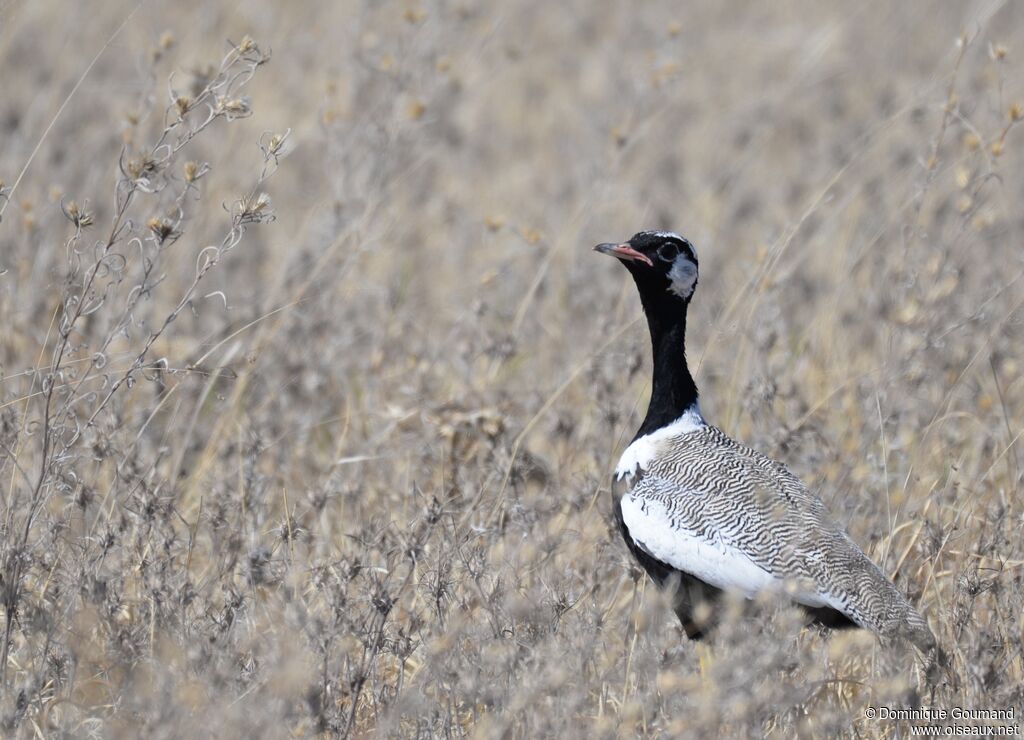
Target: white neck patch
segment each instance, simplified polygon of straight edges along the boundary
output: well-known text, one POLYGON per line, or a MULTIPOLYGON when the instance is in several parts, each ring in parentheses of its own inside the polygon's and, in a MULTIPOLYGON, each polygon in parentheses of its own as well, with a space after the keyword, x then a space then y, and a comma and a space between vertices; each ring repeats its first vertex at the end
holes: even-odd
POLYGON ((634 476, 638 470, 646 470, 657 455, 663 443, 669 439, 702 429, 708 425, 701 414, 698 403, 694 402, 678 419, 667 425, 636 440, 625 450, 620 458, 615 471, 616 480, 634 476))
POLYGON ((697 266, 685 256, 681 254, 674 260, 668 274, 670 282, 669 291, 674 293, 680 297, 686 299, 690 298, 693 293, 697 279, 697 266))

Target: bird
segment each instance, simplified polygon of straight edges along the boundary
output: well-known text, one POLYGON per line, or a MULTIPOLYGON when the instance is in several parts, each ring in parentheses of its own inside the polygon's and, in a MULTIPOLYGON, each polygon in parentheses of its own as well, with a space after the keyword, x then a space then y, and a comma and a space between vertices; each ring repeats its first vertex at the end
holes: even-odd
POLYGON ((617 258, 633 277, 649 327, 653 358, 651 394, 645 419, 616 464, 613 487, 613 515, 630 552, 656 584, 674 590, 671 603, 688 638, 698 640, 713 630, 724 592, 733 592, 750 599, 766 591, 785 595, 805 611, 809 621, 830 628, 865 628, 888 640, 908 642, 927 654, 937 647, 926 620, 826 511, 823 501, 781 463, 735 440, 703 418, 697 387, 686 362, 686 313, 698 283, 698 258, 693 244, 675 232, 642 230, 625 243, 599 243, 593 250, 617 258))

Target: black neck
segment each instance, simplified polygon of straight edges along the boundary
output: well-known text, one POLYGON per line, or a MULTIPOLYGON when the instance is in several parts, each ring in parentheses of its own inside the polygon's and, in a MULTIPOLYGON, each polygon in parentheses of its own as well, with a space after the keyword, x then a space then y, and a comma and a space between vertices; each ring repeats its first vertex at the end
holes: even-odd
POLYGON ((653 349, 653 374, 651 398, 646 416, 635 438, 641 437, 665 426, 680 418, 688 409, 696 404, 698 397, 697 388, 688 368, 685 355, 685 334, 688 302, 668 293, 659 291, 660 295, 651 296, 641 293, 642 304, 647 317, 653 349))

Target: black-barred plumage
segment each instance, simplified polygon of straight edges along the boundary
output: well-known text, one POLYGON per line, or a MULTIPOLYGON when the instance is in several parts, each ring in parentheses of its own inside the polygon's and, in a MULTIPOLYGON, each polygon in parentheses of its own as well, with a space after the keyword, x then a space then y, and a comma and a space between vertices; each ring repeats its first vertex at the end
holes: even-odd
POLYGON ((884 574, 828 515, 821 500, 781 464, 733 440, 702 418, 696 388, 685 361, 686 310, 697 283, 697 256, 691 244, 672 232, 641 232, 624 244, 601 244, 594 249, 618 257, 634 276, 648 322, 654 355, 652 396, 645 420, 616 467, 614 511, 628 548, 659 586, 676 579, 675 609, 688 635, 700 638, 706 626, 695 621, 699 602, 714 604, 725 589, 750 596, 766 590, 780 590, 806 609, 814 620, 829 627, 860 626, 890 638, 905 638, 927 652, 936 646, 926 622, 884 574))

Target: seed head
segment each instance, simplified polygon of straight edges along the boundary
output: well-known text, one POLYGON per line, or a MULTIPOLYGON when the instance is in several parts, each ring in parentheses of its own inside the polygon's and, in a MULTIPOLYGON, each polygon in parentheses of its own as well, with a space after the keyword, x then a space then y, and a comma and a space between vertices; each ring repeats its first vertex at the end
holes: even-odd
POLYGON ((192 106, 192 99, 187 95, 180 95, 175 98, 174 104, 180 118, 185 116, 192 106))
POLYGON ((413 25, 421 23, 425 19, 426 14, 422 9, 409 7, 403 12, 403 19, 408 23, 413 25))
POLYGON ((157 45, 151 52, 151 57, 153 62, 159 61, 163 56, 174 44, 174 37, 170 31, 164 31, 160 36, 158 40, 157 45))
POLYGON ((252 113, 251 103, 249 98, 245 96, 230 98, 226 96, 219 96, 216 102, 218 112, 222 113, 229 121, 247 117, 252 113))
POLYGON ((62 202, 62 209, 65 216, 78 228, 85 228, 92 225, 94 221, 93 215, 80 206, 75 201, 71 201, 65 205, 62 202))
POLYGON ((285 154, 285 145, 287 140, 291 133, 290 129, 282 134, 268 132, 263 135, 260 140, 260 147, 266 160, 273 158, 276 161, 285 154))
POLYGON ((137 181, 149 180, 159 173, 160 167, 159 163, 147 154, 138 158, 129 160, 124 167, 124 174, 132 180, 137 181))
POLYGON ((187 183, 191 184, 200 179, 208 173, 211 167, 206 163, 200 163, 193 161, 185 162, 183 169, 184 177, 187 183))
POLYGON ((173 240, 180 236, 180 231, 176 230, 174 222, 170 219, 165 217, 153 217, 147 221, 146 226, 154 236, 159 244, 163 244, 169 240, 173 240))
POLYGON ((426 109, 426 107, 424 103, 418 99, 415 99, 410 102, 407 107, 407 114, 410 120, 419 120, 423 115, 426 109))
POLYGON ((529 227, 522 227, 519 231, 521 237, 530 245, 536 245, 544 237, 538 229, 529 227))
POLYGON ((251 223, 266 223, 274 220, 275 216, 273 212, 270 196, 263 192, 244 198, 239 201, 239 212, 238 214, 239 222, 244 224, 251 223))

